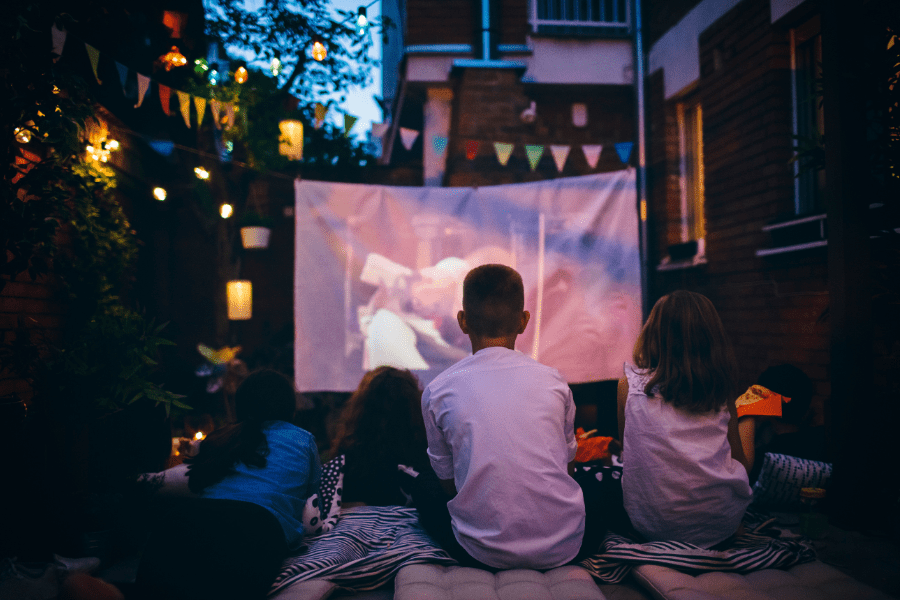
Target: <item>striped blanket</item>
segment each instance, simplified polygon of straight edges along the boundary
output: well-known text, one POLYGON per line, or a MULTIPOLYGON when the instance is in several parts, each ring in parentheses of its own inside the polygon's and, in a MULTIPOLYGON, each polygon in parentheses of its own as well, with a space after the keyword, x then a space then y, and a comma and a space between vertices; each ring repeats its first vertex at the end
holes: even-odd
MULTIPOLYGON (((456 564, 419 526, 415 509, 396 507, 358 507, 343 510, 340 520, 330 532, 305 539, 305 543, 296 556, 288 558, 270 593, 275 593, 295 582, 313 579, 327 579, 342 587, 359 591, 375 589, 391 581, 398 570, 404 566, 417 563, 456 564)), ((757 534, 744 534, 727 550, 706 550, 693 545, 673 542, 636 543, 621 536, 609 533, 601 546, 599 553, 579 563, 602 583, 617 583, 622 581, 635 564, 656 564, 690 572, 725 571, 743 573, 768 568, 785 568, 815 559, 815 553, 809 545, 801 541, 783 540, 757 534)))

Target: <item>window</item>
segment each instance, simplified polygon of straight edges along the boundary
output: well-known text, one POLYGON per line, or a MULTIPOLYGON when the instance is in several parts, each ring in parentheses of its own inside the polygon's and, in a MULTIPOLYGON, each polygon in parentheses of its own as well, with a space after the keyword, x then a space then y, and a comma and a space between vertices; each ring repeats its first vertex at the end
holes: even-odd
POLYGON ((630 3, 626 0, 532 0, 532 21, 536 31, 549 34, 574 35, 627 34, 630 16, 630 3))
POLYGON ((703 142, 702 127, 702 110, 699 103, 679 103, 676 108, 679 134, 681 217, 681 243, 705 239, 703 142))
POLYGON ((797 159, 794 163, 795 186, 795 212, 799 215, 821 213, 824 209, 825 173, 821 140, 824 133, 824 115, 821 88, 822 44, 819 21, 818 16, 791 31, 791 62, 793 75, 792 90, 794 109, 794 131, 797 159))

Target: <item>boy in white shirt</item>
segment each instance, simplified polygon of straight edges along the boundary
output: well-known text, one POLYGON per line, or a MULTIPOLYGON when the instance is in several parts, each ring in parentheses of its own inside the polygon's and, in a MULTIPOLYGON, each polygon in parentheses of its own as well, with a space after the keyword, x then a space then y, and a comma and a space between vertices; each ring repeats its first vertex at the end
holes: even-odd
POLYGON ((457 316, 459 326, 471 341, 473 354, 444 371, 428 385, 421 398, 430 460, 445 495, 424 493, 415 497, 423 526, 451 555, 465 565, 498 569, 521 568, 550 569, 570 562, 581 552, 585 535, 585 507, 581 487, 568 473, 577 448, 574 432, 575 409, 570 388, 557 370, 539 363, 514 349, 516 337, 524 331, 531 316, 524 309, 524 288, 520 274, 505 265, 490 264, 475 268, 465 276, 462 309, 457 316))

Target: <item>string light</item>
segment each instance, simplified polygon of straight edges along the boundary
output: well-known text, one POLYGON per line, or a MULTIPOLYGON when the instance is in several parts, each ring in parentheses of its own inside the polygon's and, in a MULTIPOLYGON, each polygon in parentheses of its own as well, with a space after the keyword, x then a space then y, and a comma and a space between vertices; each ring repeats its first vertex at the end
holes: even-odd
POLYGON ((320 39, 316 38, 313 42, 312 49, 312 56, 316 61, 321 62, 326 58, 327 54, 327 50, 325 46, 320 39))
POLYGON ((209 78, 208 78, 210 85, 214 85, 213 86, 217 85, 218 81, 219 72, 215 69, 211 69, 209 73, 209 78))
POLYGON ((194 168, 194 172, 197 178, 202 180, 206 180, 210 178, 210 173, 206 169, 200 166, 194 168))
POLYGON ((194 70, 196 74, 201 74, 209 70, 209 66, 207 60, 204 58, 199 58, 194 60, 194 70))
POLYGON ((223 219, 227 219, 231 217, 233 213, 233 208, 231 204, 225 203, 220 206, 220 214, 223 219))
POLYGON ((156 187, 153 191, 153 195, 155 199, 162 202, 162 201, 166 200, 167 196, 167 192, 164 188, 160 187, 156 187))
POLYGON ((241 66, 235 71, 234 78, 237 83, 242 84, 246 82, 248 78, 248 70, 243 66, 241 66))
POLYGON ((273 57, 270 64, 270 69, 273 75, 274 76, 278 76, 283 69, 283 65, 278 57, 273 57))
POLYGON ((367 7, 361 6, 358 10, 356 21, 357 26, 357 30, 360 35, 364 34, 368 26, 367 7))

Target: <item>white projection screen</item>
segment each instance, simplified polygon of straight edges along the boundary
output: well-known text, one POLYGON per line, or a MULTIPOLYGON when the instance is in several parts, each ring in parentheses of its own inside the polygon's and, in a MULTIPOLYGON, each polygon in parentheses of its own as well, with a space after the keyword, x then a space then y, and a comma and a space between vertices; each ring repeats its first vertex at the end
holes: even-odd
POLYGON ((640 269, 634 169, 532 183, 473 188, 399 187, 296 181, 295 304, 295 378, 299 391, 352 391, 365 371, 384 364, 412 370, 424 387, 440 372, 472 351, 469 342, 457 327, 456 314, 461 307, 463 278, 470 269, 485 263, 502 263, 516 268, 523 277, 531 322, 517 341, 516 349, 558 369, 571 384, 621 377, 641 324, 640 269))

